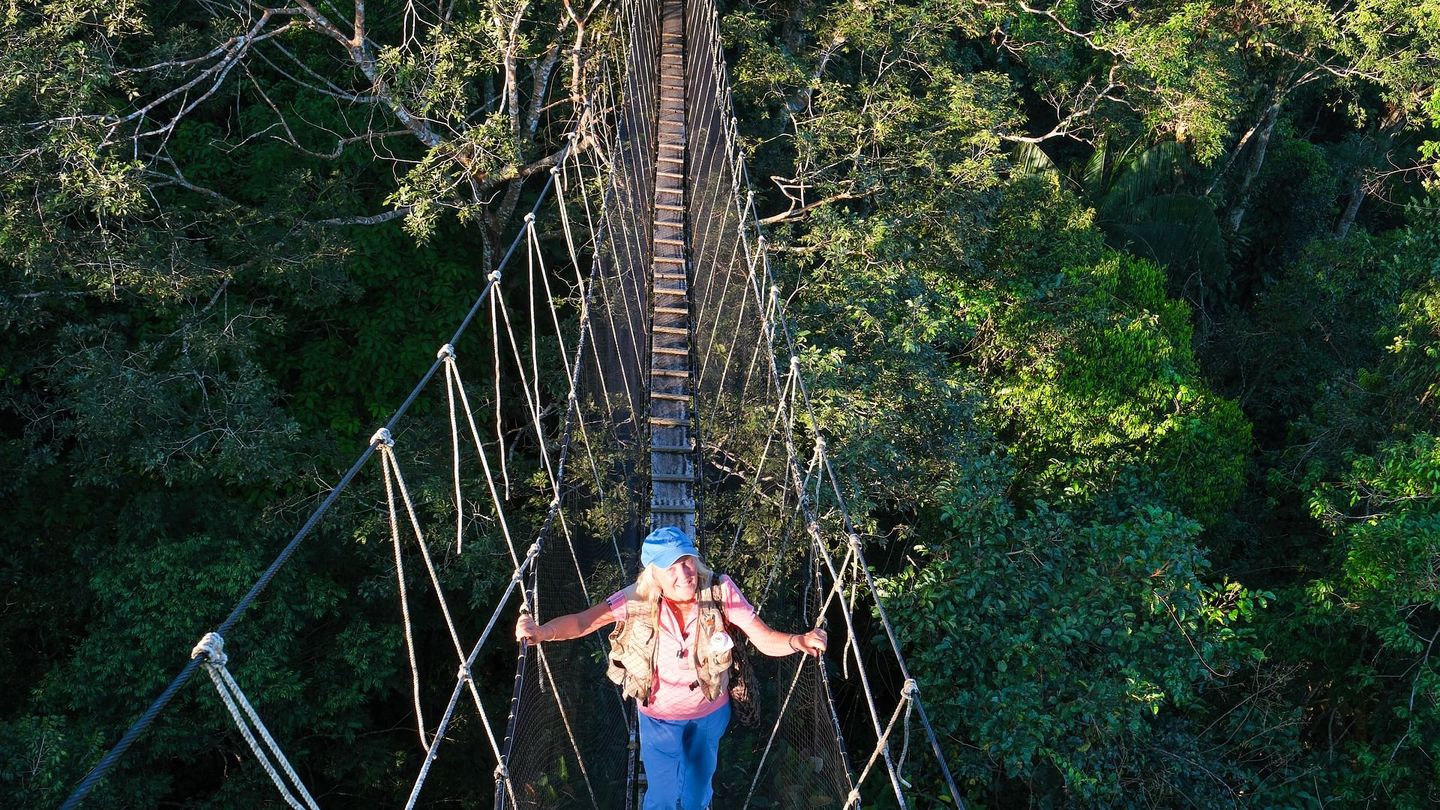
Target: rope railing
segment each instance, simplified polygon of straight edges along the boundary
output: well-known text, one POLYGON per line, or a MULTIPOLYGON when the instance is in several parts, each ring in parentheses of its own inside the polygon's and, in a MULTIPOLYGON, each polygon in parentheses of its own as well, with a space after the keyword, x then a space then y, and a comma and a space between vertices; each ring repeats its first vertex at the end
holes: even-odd
MULTIPOLYGON (((964 806, 924 706, 919 687, 911 675, 863 553, 858 535, 848 513, 848 507, 819 432, 821 425, 799 366, 800 362, 793 335, 781 304, 755 207, 756 203, 743 153, 738 144, 738 128, 719 32, 719 14, 712 0, 691 0, 708 11, 693 43, 702 38, 709 47, 715 85, 712 97, 720 110, 725 148, 734 181, 736 212, 740 222, 738 235, 751 267, 751 284, 757 309, 763 316, 772 351, 781 347, 792 360, 796 386, 809 423, 817 433, 817 451, 841 518, 841 526, 856 554, 856 568, 861 571, 907 688, 898 705, 913 705, 924 727, 947 786, 957 806, 964 806), (747 188, 742 204, 738 192, 747 188), (771 292, 768 301, 762 289, 771 292), (776 346, 778 336, 782 345, 776 346)), ((853 649, 876 731, 884 740, 863 665, 849 620, 853 601, 844 609, 853 649)), ((842 573, 836 569, 811 514, 807 514, 807 528, 816 547, 837 583, 842 573)), ((904 804, 902 787, 886 746, 884 755, 898 801, 904 804)), ((772 362, 771 383, 783 398, 780 373, 772 362)), ((793 459, 794 446, 792 441, 786 443, 793 459)))
MULTIPOLYGON (((377 441, 371 440, 319 505, 314 509, 298 531, 261 574, 214 632, 225 638, 338 500, 377 450, 377 441)), ((182 687, 186 685, 204 660, 203 655, 189 660, 147 708, 127 729, 121 737, 79 782, 61 806, 65 810, 77 807, 154 722, 182 687)), ((496 289, 502 271, 506 268, 525 235, 522 230, 515 238, 447 343, 454 346, 464 336, 474 318, 496 289)), ((387 433, 393 430, 444 364, 444 359, 437 357, 382 428, 387 433)), ((556 182, 556 175, 551 175, 540 191, 530 211, 532 215, 546 203, 556 182)), ((574 148, 574 138, 562 151, 562 159, 574 148)))

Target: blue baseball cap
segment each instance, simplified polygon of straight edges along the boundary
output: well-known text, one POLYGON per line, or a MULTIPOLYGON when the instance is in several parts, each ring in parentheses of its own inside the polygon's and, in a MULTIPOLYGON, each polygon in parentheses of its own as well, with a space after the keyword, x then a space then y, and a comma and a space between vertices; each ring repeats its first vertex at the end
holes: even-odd
POLYGON ((692 556, 699 560, 700 554, 690 537, 677 527, 670 526, 657 529, 648 535, 642 543, 640 561, 643 566, 655 565, 660 568, 667 568, 684 556, 692 556))

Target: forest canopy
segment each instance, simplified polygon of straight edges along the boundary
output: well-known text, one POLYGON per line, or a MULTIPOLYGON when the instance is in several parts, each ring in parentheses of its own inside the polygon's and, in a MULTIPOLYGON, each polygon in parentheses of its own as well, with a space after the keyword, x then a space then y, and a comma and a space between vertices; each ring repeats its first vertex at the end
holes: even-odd
MULTIPOLYGON (((737 122, 812 392, 883 595, 965 800, 979 807, 1434 807, 1440 795, 1440 0, 1175 2, 983 0, 721 2, 737 122)), ((0 11, 0 457, 5 461, 0 650, 0 792, 8 806, 56 806, 175 672, 201 631, 240 596, 403 397, 486 280, 561 153, 600 66, 615 58, 617 3, 526 0, 445 3, 13 0, 0 11)), ((393 576, 357 558, 372 518, 348 513, 303 551, 250 621, 257 643, 246 679, 326 804, 397 804, 410 789, 408 674, 397 650, 393 576)), ((254 806, 276 797, 208 693, 191 688, 86 806, 254 806)), ((469 556, 444 570, 475 611, 508 574, 469 556)), ((489 805, 490 777, 451 770, 437 791, 454 802, 489 805)), ((508 698, 510 650, 484 662, 508 698)), ((939 796, 938 773, 919 771, 918 789, 939 796)))

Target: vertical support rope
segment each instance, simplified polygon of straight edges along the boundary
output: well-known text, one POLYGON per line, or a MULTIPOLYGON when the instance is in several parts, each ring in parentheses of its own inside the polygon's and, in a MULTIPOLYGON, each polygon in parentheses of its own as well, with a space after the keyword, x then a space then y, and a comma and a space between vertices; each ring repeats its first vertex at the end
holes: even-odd
POLYGON ((428 752, 432 746, 426 738, 424 714, 421 702, 418 668, 408 598, 392 475, 399 475, 392 472, 393 458, 393 441, 388 430, 382 429, 376 435, 375 440, 379 442, 382 467, 387 499, 387 508, 402 619, 403 633, 410 670, 414 710, 416 714, 417 732, 422 749, 428 752))

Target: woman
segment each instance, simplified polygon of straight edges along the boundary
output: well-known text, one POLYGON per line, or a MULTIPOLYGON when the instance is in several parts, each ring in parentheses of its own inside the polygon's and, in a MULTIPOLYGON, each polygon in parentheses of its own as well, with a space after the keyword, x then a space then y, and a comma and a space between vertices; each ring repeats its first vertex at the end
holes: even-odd
POLYGON ((540 625, 523 613, 516 624, 516 639, 544 643, 581 637, 613 623, 621 623, 611 635, 609 676, 638 701, 641 754, 648 782, 643 810, 700 810, 709 806, 720 738, 730 720, 728 673, 734 641, 726 630, 730 626, 741 629, 759 651, 774 658, 799 652, 818 655, 826 649, 826 633, 821 628, 804 633, 783 633, 766 626, 729 576, 715 577, 703 564, 691 539, 679 528, 665 527, 652 532, 643 542, 640 559, 643 569, 635 583, 585 611, 557 617, 540 625))

